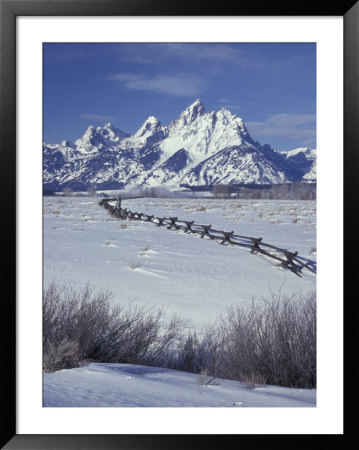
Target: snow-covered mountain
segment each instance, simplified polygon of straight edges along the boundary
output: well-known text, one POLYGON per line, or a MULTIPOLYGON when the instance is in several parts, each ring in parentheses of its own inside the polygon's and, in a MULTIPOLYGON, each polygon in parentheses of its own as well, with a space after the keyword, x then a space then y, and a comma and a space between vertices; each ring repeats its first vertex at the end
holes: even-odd
POLYGON ((316 150, 298 149, 285 153, 276 151, 268 145, 262 145, 252 139, 242 119, 224 108, 218 111, 206 112, 203 104, 198 99, 167 126, 162 125, 157 118, 150 116, 135 134, 129 135, 109 123, 102 127, 89 126, 84 135, 73 143, 67 140, 55 145, 43 144, 43 180, 46 187, 52 189, 61 189, 67 186, 77 189, 83 189, 91 185, 104 189, 115 189, 138 186, 165 186, 173 188, 184 184, 195 186, 201 185, 251 183, 263 184, 302 181, 315 182, 316 150))
POLYGON ((308 182, 315 182, 317 177, 316 170, 316 160, 317 156, 316 149, 304 148, 299 148, 283 153, 290 162, 304 172, 303 181, 308 182))

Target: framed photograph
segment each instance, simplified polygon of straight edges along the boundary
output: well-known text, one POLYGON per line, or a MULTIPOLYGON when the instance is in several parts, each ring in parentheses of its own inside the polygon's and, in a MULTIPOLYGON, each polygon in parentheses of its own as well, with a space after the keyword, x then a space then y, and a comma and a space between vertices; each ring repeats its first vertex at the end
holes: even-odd
MULTIPOLYGON (((343 244, 344 182, 353 179, 358 160, 353 150, 358 138, 358 4, 353 0, 330 6, 305 2, 298 6, 279 1, 269 9, 267 2, 199 6, 188 2, 136 1, 33 1, 1 0, 1 151, 6 210, 4 255, 16 255, 5 265, 4 280, 8 288, 3 300, 3 340, 6 344, 2 448, 134 448, 181 448, 203 442, 254 440, 327 435, 336 438, 344 436, 344 354, 343 341, 344 297, 343 244), (124 299, 114 307, 113 296, 124 299)), ((346 200, 353 189, 346 185, 346 200)))

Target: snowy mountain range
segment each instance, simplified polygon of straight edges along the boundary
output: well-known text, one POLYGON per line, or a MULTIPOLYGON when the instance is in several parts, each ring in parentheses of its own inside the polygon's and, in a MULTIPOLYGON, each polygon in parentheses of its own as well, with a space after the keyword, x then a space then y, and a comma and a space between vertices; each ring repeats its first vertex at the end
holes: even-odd
POLYGON ((130 135, 108 123, 103 127, 89 127, 81 138, 74 142, 64 141, 60 144, 43 144, 43 183, 46 188, 58 190, 67 187, 78 189, 85 189, 92 185, 99 189, 119 189, 138 186, 165 186, 169 188, 177 188, 181 185, 197 186, 201 185, 253 183, 259 184, 292 182, 301 181, 312 182, 316 181, 316 150, 302 148, 286 152, 279 152, 252 139, 242 119, 224 108, 218 111, 206 112, 203 104, 198 99, 166 127, 156 118, 150 115, 136 133, 130 135))

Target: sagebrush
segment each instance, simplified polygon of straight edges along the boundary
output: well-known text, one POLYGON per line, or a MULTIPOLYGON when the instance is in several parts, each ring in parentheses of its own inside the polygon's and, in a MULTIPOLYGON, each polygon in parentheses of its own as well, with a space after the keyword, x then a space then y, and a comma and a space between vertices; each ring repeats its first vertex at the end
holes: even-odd
POLYGON ((220 317, 214 325, 208 325, 202 333, 189 332, 186 337, 182 337, 178 351, 177 368, 198 373, 206 369, 214 376, 222 378, 243 381, 252 379, 255 373, 256 378, 264 383, 292 387, 316 388, 316 298, 313 292, 305 295, 281 296, 273 296, 269 299, 254 300, 251 304, 243 303, 231 306, 228 310, 226 315, 220 317))
POLYGON ((126 307, 113 305, 112 294, 108 292, 92 293, 88 286, 81 291, 77 291, 71 288, 52 284, 48 289, 44 290, 43 301, 43 347, 44 361, 48 358, 54 348, 59 349, 61 343, 67 341, 77 344, 77 354, 79 362, 86 361, 143 364, 161 364, 163 359, 170 360, 170 348, 179 335, 180 327, 180 320, 175 316, 165 323, 165 310, 161 309, 156 311, 146 310, 130 303, 126 307))
POLYGON ((249 385, 268 384, 292 387, 316 388, 316 299, 314 291, 304 295, 273 296, 269 299, 256 299, 251 304, 245 303, 234 304, 215 323, 209 324, 199 331, 186 330, 177 315, 166 321, 165 309, 145 309, 130 303, 125 307, 116 304, 110 292, 93 293, 87 286, 81 291, 53 284, 43 292, 43 358, 44 370, 51 371, 79 366, 87 361, 151 365, 187 371, 212 377, 237 380, 249 385))

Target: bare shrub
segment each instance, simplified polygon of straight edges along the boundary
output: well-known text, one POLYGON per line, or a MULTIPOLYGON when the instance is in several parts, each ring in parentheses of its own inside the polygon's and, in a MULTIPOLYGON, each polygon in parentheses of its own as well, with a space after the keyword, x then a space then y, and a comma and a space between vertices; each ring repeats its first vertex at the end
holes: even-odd
POLYGON ((151 248, 149 246, 145 246, 145 247, 141 249, 140 256, 144 256, 146 252, 148 252, 151 248))
POLYGON ((198 357, 200 341, 198 337, 196 332, 189 331, 186 337, 182 336, 179 343, 178 348, 178 355, 175 366, 177 369, 184 370, 190 372, 198 373, 201 369, 198 363, 198 357))
POLYGON ((134 270, 140 267, 142 265, 138 262, 131 262, 128 267, 132 270, 134 270))
POLYGON ((43 292, 43 358, 44 370, 50 371, 79 366, 87 361, 153 365, 187 371, 199 374, 198 382, 203 385, 216 382, 218 378, 237 380, 250 388, 267 383, 289 387, 316 388, 316 299, 314 291, 305 295, 277 296, 232 306, 227 311, 226 315, 220 316, 216 323, 208 325, 198 332, 191 330, 184 333, 182 323, 175 315, 167 322, 164 309, 155 310, 142 308, 130 303, 125 307, 113 304, 112 296, 109 292, 92 293, 88 286, 81 291, 53 284, 43 292))
POLYGON ((150 250, 150 247, 148 246, 146 246, 141 250, 145 252, 150 250))
POLYGON ((226 346, 226 350, 223 354, 223 365, 226 377, 239 380, 244 377, 250 377, 252 373, 261 376, 270 384, 292 387, 299 387, 312 388, 316 386, 316 301, 314 292, 303 296, 298 295, 290 297, 273 296, 270 300, 230 308, 226 317, 221 320, 221 328, 226 346))
POLYGON ((221 362, 221 353, 223 350, 223 345, 221 331, 216 325, 209 324, 199 333, 190 330, 186 335, 182 335, 177 348, 177 356, 175 368, 195 373, 200 373, 205 370, 209 372, 214 376, 218 377, 222 373, 220 368, 221 362))
POLYGON ((264 386, 266 385, 266 381, 264 377, 253 372, 248 375, 243 375, 241 381, 242 384, 248 389, 254 389, 259 386, 264 386))
MULTIPOLYGON (((43 292, 43 354, 45 366, 60 368, 61 364, 56 362, 60 359, 56 354, 66 354, 70 352, 73 356, 74 364, 86 360, 90 361, 103 362, 142 364, 158 364, 165 366, 171 364, 174 353, 172 348, 180 333, 181 327, 181 321, 174 315, 167 323, 164 319, 165 310, 161 309, 156 311, 147 310, 134 306, 130 303, 126 308, 113 305, 111 293, 104 292, 93 294, 87 285, 82 291, 76 291, 68 287, 52 284, 43 292), (70 342, 70 348, 65 347, 70 342)), ((69 364, 67 358, 64 363, 69 364)))
POLYGON ((87 359, 90 351, 94 344, 96 335, 100 333, 111 318, 111 314, 110 301, 113 295, 107 292, 102 292, 98 294, 93 294, 87 285, 82 291, 78 291, 66 286, 58 286, 52 283, 48 289, 44 290, 43 297, 43 346, 45 354, 51 345, 57 347, 65 340, 78 343, 79 359, 87 359))
POLYGON ((280 296, 274 296, 270 299, 262 299, 249 305, 245 303, 233 306, 229 308, 226 315, 220 317, 217 323, 208 326, 201 333, 190 331, 180 339, 177 349, 177 356, 174 368, 200 374, 204 369, 217 378, 231 379, 242 382, 248 387, 257 385, 270 384, 291 387, 316 388, 316 301, 314 292, 306 295, 280 296))
POLYGON ((199 374, 197 380, 197 384, 201 386, 213 385, 218 386, 216 385, 220 385, 219 381, 217 380, 215 376, 212 376, 208 374, 208 370, 207 369, 203 369, 199 374))
POLYGON ((144 309, 136 307, 130 307, 121 314, 102 335, 98 338, 96 349, 90 356, 100 362, 126 363, 167 366, 170 362, 172 357, 172 347, 180 331, 180 322, 174 315, 167 325, 163 322, 164 310, 159 310, 156 312, 145 311, 144 309))
POLYGON ((79 346, 77 342, 68 340, 69 339, 65 338, 57 345, 50 342, 47 346, 46 350, 43 357, 43 370, 46 372, 54 372, 63 369, 67 369, 72 368, 79 367, 85 364, 87 362, 85 360, 81 360, 79 356, 79 346))

